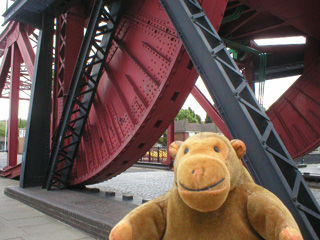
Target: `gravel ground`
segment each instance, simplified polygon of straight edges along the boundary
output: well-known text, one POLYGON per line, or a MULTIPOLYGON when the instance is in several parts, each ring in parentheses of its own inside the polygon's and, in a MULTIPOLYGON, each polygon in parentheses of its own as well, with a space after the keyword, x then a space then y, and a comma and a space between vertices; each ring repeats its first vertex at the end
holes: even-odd
POLYGON ((134 173, 130 170, 125 172, 110 180, 101 183, 88 186, 86 187, 93 188, 97 188, 101 191, 112 191, 126 195, 132 195, 135 197, 141 197, 139 198, 150 200, 162 195, 172 188, 173 183, 174 175, 173 171, 165 171, 161 170, 157 171, 144 171, 143 169, 138 171, 134 167, 130 169, 135 169, 134 173))
MULTIPOLYGON (((150 200, 160 196, 170 190, 173 184, 174 175, 173 171, 149 171, 142 168, 138 168, 132 167, 127 171, 110 180, 97 184, 88 186, 86 187, 93 188, 97 188, 101 191, 112 191, 118 193, 116 194, 132 195, 132 196, 150 200)), ((320 189, 311 188, 312 192, 320 205, 320 189)))

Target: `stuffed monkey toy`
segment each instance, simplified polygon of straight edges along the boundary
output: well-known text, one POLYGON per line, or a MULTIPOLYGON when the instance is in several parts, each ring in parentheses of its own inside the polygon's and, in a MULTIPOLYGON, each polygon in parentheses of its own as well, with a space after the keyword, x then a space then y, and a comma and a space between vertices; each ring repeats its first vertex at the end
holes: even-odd
POLYGON ((189 138, 184 142, 174 142, 170 145, 169 152, 175 158, 174 169, 175 177, 172 189, 165 194, 136 208, 124 217, 111 231, 109 239, 114 240, 155 240, 159 239, 168 240, 256 240, 260 239, 275 240, 303 240, 302 236, 296 223, 290 212, 274 194, 260 186, 256 185, 242 163, 241 158, 245 155, 246 147, 242 141, 238 140, 230 141, 222 135, 214 133, 200 133, 189 138))

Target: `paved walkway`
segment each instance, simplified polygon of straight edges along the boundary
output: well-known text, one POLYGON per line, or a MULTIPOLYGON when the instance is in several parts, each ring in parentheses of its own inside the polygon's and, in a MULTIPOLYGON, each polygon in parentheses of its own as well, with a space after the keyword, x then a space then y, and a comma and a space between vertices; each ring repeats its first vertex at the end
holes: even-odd
POLYGON ((86 234, 70 226, 56 220, 24 204, 4 195, 4 191, 5 187, 10 186, 18 185, 18 181, 11 180, 0 177, 0 240, 58 240, 86 240, 93 239, 86 234))

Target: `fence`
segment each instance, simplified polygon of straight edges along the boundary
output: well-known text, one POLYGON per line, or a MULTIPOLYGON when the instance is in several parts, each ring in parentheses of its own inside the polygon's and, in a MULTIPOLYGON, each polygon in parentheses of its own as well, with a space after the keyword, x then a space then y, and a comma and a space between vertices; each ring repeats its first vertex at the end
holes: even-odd
POLYGON ((145 153, 145 154, 141 159, 140 157, 139 162, 144 162, 159 163, 163 163, 167 161, 167 149, 165 148, 156 147, 152 147, 149 151, 145 153))

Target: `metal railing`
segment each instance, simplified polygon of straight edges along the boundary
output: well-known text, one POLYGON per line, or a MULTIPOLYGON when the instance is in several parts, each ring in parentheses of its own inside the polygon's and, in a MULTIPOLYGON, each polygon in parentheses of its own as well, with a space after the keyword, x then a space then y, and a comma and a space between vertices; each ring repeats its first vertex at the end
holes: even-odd
POLYGON ((138 162, 142 162, 143 163, 147 162, 154 163, 159 163, 161 164, 167 161, 167 149, 165 148, 156 147, 152 147, 150 150, 145 153, 145 155, 140 158, 138 162))

